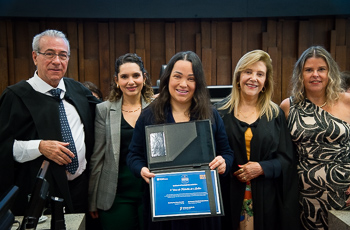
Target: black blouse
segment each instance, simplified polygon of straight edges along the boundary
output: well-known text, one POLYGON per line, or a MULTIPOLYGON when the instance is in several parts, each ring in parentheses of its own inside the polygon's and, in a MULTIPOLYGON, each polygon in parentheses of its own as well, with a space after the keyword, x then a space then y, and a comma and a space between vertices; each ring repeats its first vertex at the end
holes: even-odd
POLYGON ((130 144, 132 137, 134 129, 124 118, 123 114, 122 116, 121 123, 121 128, 120 153, 120 164, 126 164, 126 157, 128 153, 129 144, 130 144))

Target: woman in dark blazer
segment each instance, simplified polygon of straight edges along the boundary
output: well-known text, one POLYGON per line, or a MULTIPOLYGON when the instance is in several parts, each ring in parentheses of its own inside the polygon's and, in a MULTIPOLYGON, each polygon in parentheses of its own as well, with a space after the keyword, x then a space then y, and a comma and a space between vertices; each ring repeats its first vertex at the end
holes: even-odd
POLYGON ((142 180, 134 177, 126 165, 126 156, 128 152, 128 147, 132 137, 135 124, 142 110, 150 103, 153 92, 150 79, 144 67, 140 57, 135 54, 125 54, 117 59, 115 65, 115 74, 112 88, 108 100, 100 104, 96 107, 95 130, 95 142, 93 154, 91 158, 91 173, 89 187, 89 210, 93 218, 101 217, 100 218, 103 229, 114 229, 118 226, 122 226, 123 229, 142 229, 142 180))
MULTIPOLYGON (((150 106, 143 111, 137 122, 127 158, 127 162, 134 175, 138 177, 142 177, 147 183, 155 174, 151 172, 147 166, 147 158, 145 132, 145 126, 157 124, 186 122, 198 120, 211 119, 213 136, 215 142, 216 152, 217 156, 210 162, 209 166, 212 170, 217 169, 219 174, 227 175, 230 170, 233 160, 233 153, 229 146, 223 123, 217 111, 211 107, 209 98, 209 94, 206 88, 205 78, 202 64, 198 56, 193 51, 184 51, 174 55, 169 62, 160 80, 159 95, 150 106)), ((152 222, 150 206, 150 196, 149 192, 145 192, 144 197, 145 213, 145 229, 152 230, 186 230, 199 229, 203 230, 220 229, 220 217, 215 217, 199 218, 179 220, 175 220, 152 222)), ((147 191, 150 191, 147 185, 147 191)))
POLYGON ((298 229, 298 194, 295 158, 291 139, 286 124, 283 111, 276 104, 271 101, 273 90, 273 82, 272 65, 270 57, 267 53, 261 50, 254 50, 244 55, 239 61, 234 72, 232 93, 217 106, 223 118, 230 145, 235 153, 235 158, 230 175, 223 184, 223 198, 226 216, 223 229, 248 229, 263 230, 298 229))

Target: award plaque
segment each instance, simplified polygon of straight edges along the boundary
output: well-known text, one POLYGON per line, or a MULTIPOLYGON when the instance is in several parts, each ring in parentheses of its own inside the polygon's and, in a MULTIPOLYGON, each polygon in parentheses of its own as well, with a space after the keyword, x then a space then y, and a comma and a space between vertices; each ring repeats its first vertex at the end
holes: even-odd
POLYGON ((146 126, 147 155, 149 168, 156 176, 150 180, 150 189, 152 216, 153 221, 201 217, 218 216, 224 215, 218 174, 216 170, 210 170, 209 163, 216 157, 210 120, 203 120, 198 121, 159 125, 146 126))

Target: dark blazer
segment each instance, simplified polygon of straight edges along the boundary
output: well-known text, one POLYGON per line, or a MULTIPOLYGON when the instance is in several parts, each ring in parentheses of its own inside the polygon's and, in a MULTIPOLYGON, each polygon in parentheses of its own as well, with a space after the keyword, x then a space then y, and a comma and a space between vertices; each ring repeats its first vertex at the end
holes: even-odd
MULTIPOLYGON (((14 140, 55 140, 62 141, 60 129, 58 106, 59 101, 54 98, 35 91, 26 81, 22 81, 14 85, 8 87, 3 93, 0 99, 0 172, 1 190, 2 194, 9 187, 15 183, 19 188, 19 192, 13 209, 14 215, 23 215, 23 206, 28 200, 27 196, 31 193, 35 180, 37 174, 43 160, 49 160, 45 157, 41 156, 34 160, 23 163, 18 163, 13 160, 13 146, 14 140)), ((66 89, 65 99, 74 106, 77 110, 84 126, 86 151, 86 158, 88 162, 93 151, 94 138, 94 113, 95 106, 98 102, 91 92, 80 83, 68 78, 64 78, 66 89)), ((74 212, 68 186, 68 182, 65 170, 65 166, 61 166, 51 161, 49 167, 46 177, 50 185, 50 196, 58 196, 64 199, 66 208, 66 212, 74 212)))

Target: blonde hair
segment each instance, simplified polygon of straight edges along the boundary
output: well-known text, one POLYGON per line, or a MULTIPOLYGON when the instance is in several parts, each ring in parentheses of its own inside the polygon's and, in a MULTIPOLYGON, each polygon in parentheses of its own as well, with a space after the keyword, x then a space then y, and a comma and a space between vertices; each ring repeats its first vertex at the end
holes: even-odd
POLYGON ((313 57, 316 58, 322 58, 326 62, 328 69, 328 80, 329 78, 328 84, 326 88, 326 101, 331 104, 339 98, 339 93, 343 91, 341 88, 341 80, 339 68, 337 64, 330 54, 327 50, 320 46, 312 46, 304 51, 296 63, 293 70, 292 81, 293 88, 292 89, 293 102, 298 103, 302 101, 306 98, 304 85, 303 70, 305 63, 308 59, 313 57))
POLYGON ((247 69, 247 67, 259 61, 263 61, 267 69, 266 75, 266 79, 264 87, 264 91, 259 93, 258 99, 258 103, 259 115, 260 119, 265 113, 268 120, 271 120, 274 116, 277 117, 279 113, 279 106, 271 101, 273 91, 274 83, 273 78, 273 74, 272 61, 268 53, 264 51, 260 50, 254 50, 245 54, 238 62, 235 69, 232 80, 232 85, 233 85, 231 94, 227 98, 227 102, 223 106, 219 108, 220 110, 229 109, 230 114, 233 110, 236 115, 238 112, 238 107, 240 100, 240 88, 238 84, 240 80, 240 76, 243 71, 247 69))

